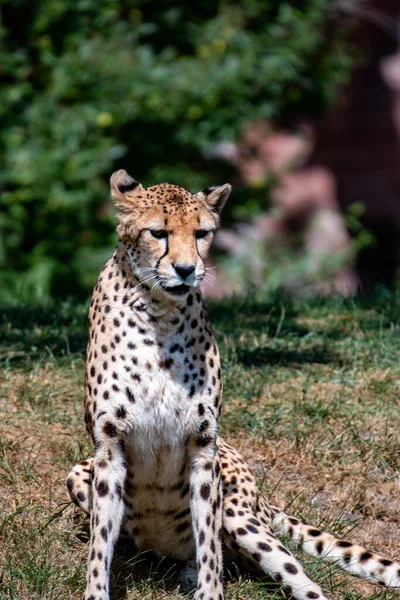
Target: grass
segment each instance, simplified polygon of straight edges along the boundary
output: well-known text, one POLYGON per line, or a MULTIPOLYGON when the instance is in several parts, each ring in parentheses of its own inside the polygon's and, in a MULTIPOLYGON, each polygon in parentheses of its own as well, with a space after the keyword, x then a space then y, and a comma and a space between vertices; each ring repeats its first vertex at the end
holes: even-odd
MULTIPOLYGON (((355 300, 294 300, 285 296, 236 298, 210 306, 210 314, 219 339, 224 375, 224 411, 220 423, 220 432, 243 452, 256 472, 260 484, 272 500, 310 522, 394 558, 400 559, 400 490, 399 485, 400 295, 383 292, 355 300)), ((88 520, 68 503, 64 483, 66 475, 75 462, 92 454, 92 446, 84 430, 82 404, 87 306, 68 302, 46 306, 10 305, 1 307, 0 320, 0 600, 80 599, 84 589, 88 520)), ((136 554, 130 545, 118 545, 112 571, 113 599, 183 599, 177 583, 177 566, 171 561, 157 559, 149 553, 136 554)), ((393 600, 400 595, 341 573, 333 566, 305 556, 299 556, 311 576, 317 579, 331 598, 339 600, 380 599, 393 600)), ((227 599, 283 599, 281 592, 269 583, 252 580, 244 574, 236 574, 226 582, 227 599)))

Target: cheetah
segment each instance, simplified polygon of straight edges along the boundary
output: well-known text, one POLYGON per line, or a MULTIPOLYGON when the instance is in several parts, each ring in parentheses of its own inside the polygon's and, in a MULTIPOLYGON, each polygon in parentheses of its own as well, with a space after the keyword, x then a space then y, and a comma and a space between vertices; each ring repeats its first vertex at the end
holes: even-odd
POLYGON ((283 533, 298 542, 303 551, 334 561, 351 573, 393 587, 400 587, 400 564, 382 557, 306 524, 271 505, 259 489, 243 457, 217 434, 217 422, 221 408, 221 370, 217 344, 202 301, 200 285, 206 274, 205 259, 219 223, 220 213, 231 191, 230 184, 205 189, 196 195, 169 183, 146 188, 121 169, 111 176, 111 193, 116 205, 119 242, 115 252, 103 268, 94 290, 89 313, 89 335, 85 381, 85 423, 95 445, 95 456, 75 466, 66 478, 70 498, 90 517, 90 535, 85 600, 108 600, 110 567, 115 543, 120 536, 132 538, 139 549, 148 549, 183 562, 183 581, 194 583, 196 600, 223 600, 223 556, 237 556, 282 585, 284 590, 298 600, 325 599, 324 591, 307 576, 299 562, 276 537, 283 533))

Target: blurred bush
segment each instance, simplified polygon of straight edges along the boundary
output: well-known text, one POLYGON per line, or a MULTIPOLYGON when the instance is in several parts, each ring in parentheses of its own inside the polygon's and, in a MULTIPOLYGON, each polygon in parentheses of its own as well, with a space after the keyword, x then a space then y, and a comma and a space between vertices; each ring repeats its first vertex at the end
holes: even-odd
POLYGON ((218 3, 208 0, 195 3, 154 0, 2 0, 0 11, 0 207, 0 293, 4 296, 22 293, 26 296, 86 294, 115 241, 112 208, 108 200, 108 177, 114 169, 124 167, 145 184, 167 180, 196 190, 216 182, 217 173, 202 158, 202 151, 211 141, 234 139, 243 123, 259 116, 280 120, 319 113, 332 103, 336 90, 349 71, 349 53, 340 30, 333 35, 330 20, 335 17, 332 0, 287 1, 245 0, 218 3))

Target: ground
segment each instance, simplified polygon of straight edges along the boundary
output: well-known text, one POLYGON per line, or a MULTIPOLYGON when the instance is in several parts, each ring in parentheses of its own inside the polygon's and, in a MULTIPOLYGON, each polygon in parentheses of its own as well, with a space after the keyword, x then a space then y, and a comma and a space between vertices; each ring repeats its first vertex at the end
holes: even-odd
MULTIPOLYGON (((398 436, 400 428, 400 295, 383 292, 357 300, 294 300, 285 296, 236 298, 209 307, 220 346, 225 390, 220 432, 246 456, 258 477, 259 484, 273 500, 314 525, 367 546, 391 558, 400 559, 400 450, 398 436)), ((30 306, 15 303, 0 308, 0 565, 0 600, 80 599, 84 591, 88 521, 67 500, 64 477, 75 462, 92 454, 91 443, 84 429, 82 404, 87 304, 69 301, 60 305, 30 306)), ((118 544, 112 570, 112 587, 114 600, 186 598, 177 588, 176 565, 146 553, 136 554, 128 544, 118 544)), ((389 592, 339 572, 333 566, 299 554, 308 571, 334 600, 380 599, 393 600, 400 597, 399 592, 389 592)), ((226 599, 283 599, 283 595, 273 585, 233 573, 226 583, 226 599)))

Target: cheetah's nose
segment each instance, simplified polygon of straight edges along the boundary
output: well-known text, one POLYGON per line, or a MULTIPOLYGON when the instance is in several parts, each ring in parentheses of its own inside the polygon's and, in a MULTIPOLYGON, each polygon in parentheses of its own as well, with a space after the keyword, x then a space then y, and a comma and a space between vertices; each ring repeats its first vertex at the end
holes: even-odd
POLYGON ((174 268, 177 273, 182 279, 186 279, 195 269, 194 265, 187 266, 183 265, 174 265, 174 268))

